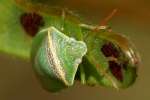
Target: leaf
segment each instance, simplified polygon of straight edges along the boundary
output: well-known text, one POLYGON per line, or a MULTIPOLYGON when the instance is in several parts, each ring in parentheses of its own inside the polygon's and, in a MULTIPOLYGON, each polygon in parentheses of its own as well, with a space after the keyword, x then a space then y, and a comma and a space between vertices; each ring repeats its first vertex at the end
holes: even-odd
POLYGON ((57 91, 62 88, 66 86, 66 87, 71 86, 73 85, 75 76, 78 68, 78 65, 81 63, 82 59, 82 58, 85 54, 87 50, 86 45, 84 42, 78 41, 72 38, 70 38, 59 31, 55 28, 53 27, 51 27, 41 32, 34 38, 33 42, 32 61, 34 65, 34 68, 37 74, 42 81, 44 81, 44 85, 47 84, 49 84, 47 86, 48 90, 53 91, 57 91))
MULTIPOLYGON (((47 10, 48 8, 46 7, 40 6, 37 4, 32 4, 23 0, 24 1, 16 0, 0 0, 0 11, 4 13, 0 15, 0 26, 1 24, 0 31, 0 52, 26 59, 30 60, 30 51, 33 37, 30 36, 24 28, 21 22, 21 16, 24 14, 32 15, 34 13, 42 17, 42 18, 44 25, 41 27, 39 27, 38 31, 47 27, 52 26, 56 27, 57 29, 61 29, 63 24, 64 26, 64 33, 65 33, 69 36, 73 37, 79 40, 83 39, 82 38, 81 30, 79 26, 77 25, 78 21, 76 19, 69 15, 68 14, 65 21, 64 21, 61 16, 61 10, 59 10, 59 15, 57 14, 55 15, 52 9, 52 13, 51 10, 47 10), (41 8, 43 7, 43 9, 41 8)), ((34 22, 33 23, 34 25, 34 22)))
POLYGON ((25 12, 23 11, 16 6, 13 0, 0 0, 0 12, 2 12, 4 13, 0 15, 0 27, 1 25, 0 30, 0 51, 6 53, 10 54, 24 58, 29 58, 29 55, 31 43, 31 38, 25 34, 25 33, 22 28, 20 24, 20 15, 25 12))
POLYGON ((84 41, 85 41, 87 45, 88 51, 86 55, 85 60, 83 60, 83 67, 85 74, 86 77, 85 78, 86 83, 92 85, 97 85, 99 84, 108 87, 113 87, 117 89, 124 88, 126 88, 133 84, 136 78, 137 74, 136 70, 139 65, 139 59, 138 54, 132 45, 132 43, 125 37, 119 34, 113 33, 115 32, 110 32, 107 30, 100 30, 96 32, 88 30, 83 29, 85 33, 84 41), (104 48, 104 52, 103 50, 104 48))

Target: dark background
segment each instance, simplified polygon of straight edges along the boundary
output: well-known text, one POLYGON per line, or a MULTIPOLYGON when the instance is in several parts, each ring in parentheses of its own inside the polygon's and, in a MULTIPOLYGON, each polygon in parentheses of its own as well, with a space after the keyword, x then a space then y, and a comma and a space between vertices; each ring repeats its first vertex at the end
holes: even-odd
POLYGON ((62 6, 67 7, 72 10, 79 13, 79 15, 88 20, 93 20, 93 23, 98 23, 106 16, 115 8, 118 8, 118 12, 109 23, 113 30, 113 31, 124 34, 128 35, 135 44, 140 54, 142 59, 142 63, 139 69, 138 76, 136 83, 131 87, 125 90, 117 91, 112 89, 104 88, 100 86, 95 87, 91 87, 83 86, 78 83, 73 87, 62 91, 62 92, 55 94, 47 92, 41 88, 39 84, 34 75, 30 62, 26 61, 16 58, 8 56, 9 55, 0 54, 0 100, 103 100, 150 100, 150 43, 150 0, 57 0, 61 2, 57 4, 55 0, 51 5, 58 5, 62 6))

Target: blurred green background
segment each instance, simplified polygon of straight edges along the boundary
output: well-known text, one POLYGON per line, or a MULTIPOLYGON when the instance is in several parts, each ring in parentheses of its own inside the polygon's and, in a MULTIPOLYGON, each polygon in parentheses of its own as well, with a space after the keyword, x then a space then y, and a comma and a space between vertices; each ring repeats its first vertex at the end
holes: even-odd
POLYGON ((78 83, 73 87, 62 91, 56 94, 50 93, 42 89, 37 80, 32 69, 31 63, 20 59, 8 56, 9 55, 0 54, 0 100, 101 100, 150 100, 150 77, 149 79, 150 71, 150 33, 150 1, 148 0, 91 0, 57 0, 59 1, 52 0, 54 5, 64 6, 76 12, 81 16, 88 21, 94 20, 92 22, 97 24, 105 17, 115 8, 118 8, 118 12, 109 23, 113 30, 113 31, 124 34, 128 35, 135 44, 139 52, 142 59, 141 67, 140 65, 139 69, 138 76, 137 80, 135 84, 129 88, 124 90, 118 91, 112 89, 104 88, 99 86, 93 87, 83 86, 78 83))

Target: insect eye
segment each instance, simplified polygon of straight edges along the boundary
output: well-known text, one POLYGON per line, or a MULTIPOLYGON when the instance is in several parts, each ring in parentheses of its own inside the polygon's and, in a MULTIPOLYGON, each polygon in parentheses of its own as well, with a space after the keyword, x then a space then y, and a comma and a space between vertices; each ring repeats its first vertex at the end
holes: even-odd
POLYGON ((35 36, 38 31, 40 27, 44 25, 44 22, 42 16, 39 15, 35 13, 26 13, 22 14, 20 18, 20 22, 27 34, 31 36, 35 36))

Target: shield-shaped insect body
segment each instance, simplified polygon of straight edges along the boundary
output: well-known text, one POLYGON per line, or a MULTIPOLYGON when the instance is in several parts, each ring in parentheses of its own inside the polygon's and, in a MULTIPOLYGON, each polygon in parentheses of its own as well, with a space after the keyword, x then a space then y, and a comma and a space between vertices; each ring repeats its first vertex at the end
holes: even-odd
POLYGON ((35 72, 41 81, 44 87, 49 90, 52 91, 57 91, 65 87, 72 86, 74 82, 75 75, 78 68, 78 66, 81 62, 82 61, 82 57, 85 55, 87 50, 86 45, 84 42, 75 40, 76 39, 70 38, 64 34, 53 27, 51 27, 42 31, 35 37, 33 41, 32 52, 32 60, 35 72))

